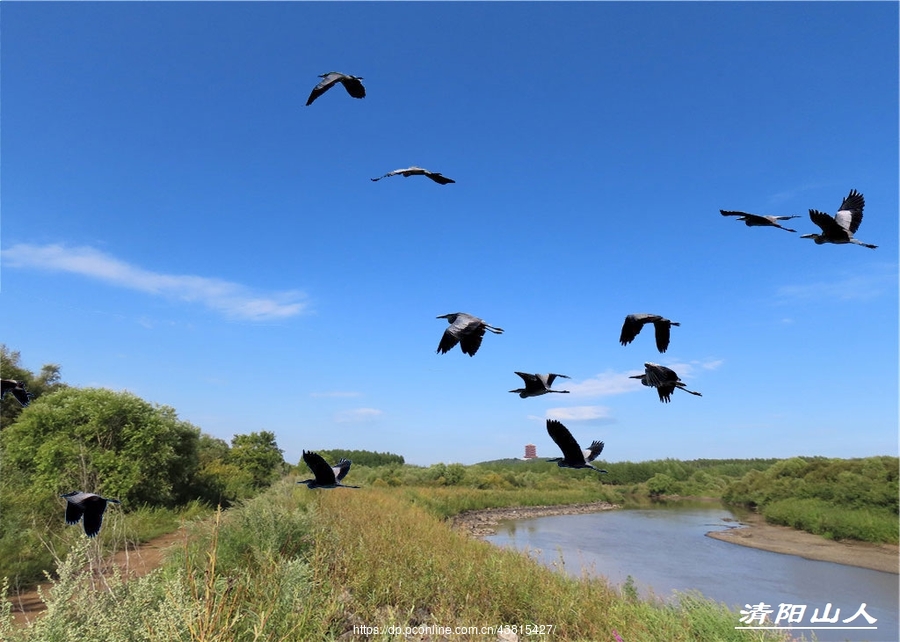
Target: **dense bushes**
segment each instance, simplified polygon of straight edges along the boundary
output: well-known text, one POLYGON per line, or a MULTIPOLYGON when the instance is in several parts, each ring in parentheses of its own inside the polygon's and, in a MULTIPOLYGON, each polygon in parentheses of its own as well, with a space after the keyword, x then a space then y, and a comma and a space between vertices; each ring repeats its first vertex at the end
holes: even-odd
POLYGON ((149 403, 131 393, 98 388, 74 388, 59 382, 59 367, 50 363, 37 377, 19 364, 19 355, 0 345, 4 376, 21 379, 35 396, 28 408, 8 407, 13 398, 3 400, 3 429, 0 433, 0 514, 0 568, 16 583, 28 584, 41 578, 43 569, 50 568, 54 549, 76 533, 64 530, 62 493, 78 489, 120 499, 122 512, 144 511, 154 518, 136 520, 147 532, 129 530, 128 537, 140 539, 160 534, 153 523, 170 521, 154 511, 176 508, 172 514, 196 510, 197 502, 213 507, 251 497, 284 474, 285 466, 273 433, 266 431, 234 436, 231 444, 201 433, 200 429, 178 418, 173 408, 149 403))
POLYGON ((849 538, 877 542, 898 542, 898 477, 900 461, 897 457, 880 456, 861 459, 802 458, 798 457, 780 461, 764 471, 753 471, 728 485, 722 497, 725 502, 756 508, 771 522, 787 525, 835 539, 849 538))

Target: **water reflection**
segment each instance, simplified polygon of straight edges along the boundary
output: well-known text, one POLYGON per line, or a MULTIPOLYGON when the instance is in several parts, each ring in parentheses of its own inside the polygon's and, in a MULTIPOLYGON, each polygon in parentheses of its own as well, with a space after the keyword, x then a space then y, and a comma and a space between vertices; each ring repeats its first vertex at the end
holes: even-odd
MULTIPOLYGON (((671 598, 674 591, 700 590, 704 595, 738 609, 763 602, 773 607, 776 615, 780 604, 807 605, 800 624, 808 626, 816 608, 822 614, 827 603, 841 609, 840 619, 851 617, 864 601, 868 615, 877 618, 877 631, 815 631, 819 640, 841 640, 898 641, 898 575, 753 549, 705 537, 706 532, 735 527, 735 514, 715 504, 680 504, 579 515, 536 518, 502 523, 496 534, 486 539, 498 545, 526 549, 540 561, 576 576, 586 572, 605 576, 613 584, 621 586, 630 574, 640 594, 671 598)), ((844 626, 868 626, 862 616, 844 626)))

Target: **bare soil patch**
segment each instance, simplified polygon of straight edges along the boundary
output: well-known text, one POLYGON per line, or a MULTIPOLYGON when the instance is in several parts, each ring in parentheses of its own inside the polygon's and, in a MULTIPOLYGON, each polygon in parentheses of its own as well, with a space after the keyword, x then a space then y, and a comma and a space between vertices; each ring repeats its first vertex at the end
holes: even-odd
POLYGON ((900 569, 900 549, 897 545, 850 541, 838 541, 828 540, 820 536, 784 526, 768 524, 761 515, 752 514, 744 518, 740 527, 722 531, 715 531, 707 533, 709 537, 723 541, 768 551, 794 555, 813 560, 831 562, 897 574, 900 569))
MULTIPOLYGON (((118 568, 123 578, 132 578, 144 576, 161 565, 168 549, 175 544, 183 542, 186 534, 183 528, 136 546, 129 546, 106 559, 100 573, 105 576, 112 576, 113 568, 118 568)), ((46 610, 46 606, 39 596, 36 587, 22 592, 10 594, 8 600, 12 602, 14 619, 17 625, 22 627, 46 610)), ((48 582, 41 585, 45 593, 52 587, 48 582)))

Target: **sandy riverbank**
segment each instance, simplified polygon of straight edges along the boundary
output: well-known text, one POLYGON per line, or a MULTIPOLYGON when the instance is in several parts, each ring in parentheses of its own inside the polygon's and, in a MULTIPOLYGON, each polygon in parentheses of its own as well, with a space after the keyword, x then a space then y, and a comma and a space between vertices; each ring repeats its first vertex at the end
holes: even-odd
POLYGON ((897 574, 900 569, 900 548, 896 545, 849 541, 834 541, 789 527, 767 524, 762 516, 751 514, 744 519, 737 528, 707 533, 709 537, 723 541, 768 551, 794 555, 813 560, 832 562, 897 574))

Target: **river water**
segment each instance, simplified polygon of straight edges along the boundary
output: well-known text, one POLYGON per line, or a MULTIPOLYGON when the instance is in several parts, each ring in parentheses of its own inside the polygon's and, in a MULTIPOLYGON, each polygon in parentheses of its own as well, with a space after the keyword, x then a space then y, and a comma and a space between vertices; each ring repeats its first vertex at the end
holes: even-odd
MULTIPOLYGON (((703 595, 737 610, 762 603, 774 611, 768 617, 775 621, 781 605, 794 605, 794 635, 804 634, 811 640, 810 631, 801 627, 830 627, 813 631, 819 641, 842 641, 898 642, 898 575, 754 549, 705 537, 707 532, 736 526, 734 514, 714 504, 680 503, 661 507, 609 511, 579 515, 547 517, 505 522, 487 540, 497 545, 526 550, 539 561, 579 577, 583 572, 605 576, 612 584, 621 586, 630 575, 640 594, 672 599, 675 591, 699 590, 703 595), (817 608, 822 619, 827 603, 832 605, 827 615, 830 620, 840 608, 837 622, 812 622, 817 608), (841 621, 855 615, 863 602, 867 615, 878 620, 870 624, 862 613, 848 624, 841 621), (864 630, 835 630, 839 627, 878 627, 864 630), (807 605, 799 618, 800 605, 807 605)), ((744 626, 739 615, 735 615, 735 626, 744 626)), ((787 617, 777 625, 788 626, 787 617)))

